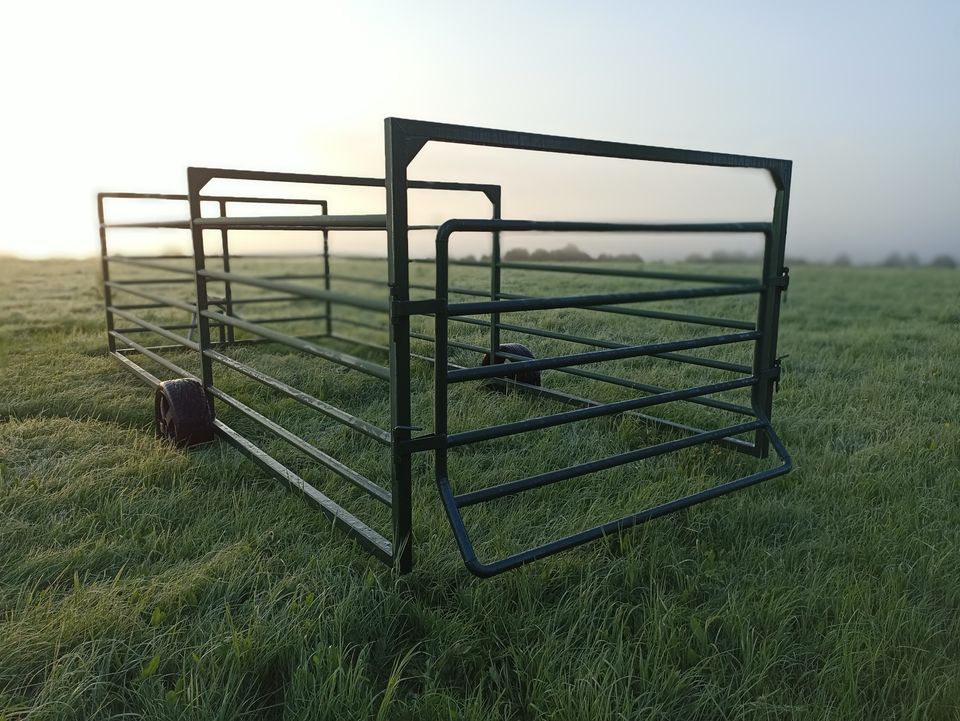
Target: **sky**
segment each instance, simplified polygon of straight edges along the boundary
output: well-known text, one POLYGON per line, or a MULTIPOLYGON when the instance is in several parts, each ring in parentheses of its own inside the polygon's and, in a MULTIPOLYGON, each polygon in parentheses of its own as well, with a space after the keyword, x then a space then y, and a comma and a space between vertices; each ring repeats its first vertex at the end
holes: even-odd
MULTIPOLYGON (((914 252, 924 261, 940 253, 960 254, 960 2, 866 3, 674 2, 396 2, 161 2, 11 3, 0 31, 3 94, 0 255, 85 257, 98 253, 95 193, 103 189, 183 193, 189 165, 383 176, 383 117, 395 116, 645 144, 787 158, 795 162, 787 253, 821 261, 845 254, 869 263, 895 252, 914 252)), ((695 218, 752 219, 769 215, 772 192, 767 179, 733 171, 724 175, 657 166, 644 169, 516 154, 430 146, 413 167, 418 177, 502 182, 505 216, 600 219, 695 218)), ((424 219, 487 212, 472 202, 445 199, 421 205, 424 219)), ((382 196, 338 196, 331 212, 382 211, 382 196)), ((668 257, 705 249, 693 242, 666 247, 646 239, 642 254, 668 257)), ((592 252, 632 249, 632 239, 590 240, 592 252)), ((133 244, 180 243, 141 235, 133 244)), ((365 251, 383 244, 374 238, 363 240, 365 251)))

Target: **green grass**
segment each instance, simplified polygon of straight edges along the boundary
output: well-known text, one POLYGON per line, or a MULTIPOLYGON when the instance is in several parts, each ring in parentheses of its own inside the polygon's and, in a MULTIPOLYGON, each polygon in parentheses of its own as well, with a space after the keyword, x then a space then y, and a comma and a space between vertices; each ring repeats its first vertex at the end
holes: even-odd
MULTIPOLYGON (((400 578, 358 549, 317 512, 225 445, 180 452, 153 440, 149 391, 106 354, 96 264, 89 262, 22 262, 3 258, 0 267, 0 719, 162 718, 597 719, 723 718, 958 719, 960 707, 960 276, 951 271, 800 267, 795 269, 780 333, 788 371, 775 403, 775 424, 795 458, 796 470, 787 476, 485 582, 475 579, 462 566, 436 494, 428 458, 418 459, 415 489, 416 571, 400 578)), ((750 471, 759 463, 712 447, 622 468, 468 511, 465 516, 485 560, 750 471)), ((459 490, 483 486, 671 437, 633 419, 587 422, 464 450, 451 456, 451 477, 459 490)), ((384 385, 274 347, 236 350, 236 356, 383 425, 389 412, 384 385)), ((218 369, 223 388, 386 484, 387 462, 380 448, 218 369)), ((451 392, 452 431, 555 411, 549 402, 483 392, 465 385, 451 392)), ((526 317, 548 327, 624 340, 677 337, 655 321, 598 320, 595 313, 565 311, 526 317)), ((341 484, 225 413, 310 480, 383 531, 388 529, 386 511, 344 491, 341 484)), ((728 376, 649 359, 604 367, 671 387, 728 376)), ((516 275, 506 290, 588 290, 590 282, 516 275)), ((544 376, 547 385, 609 400, 626 395, 555 372, 544 376)), ((430 424, 429 366, 415 364, 417 421, 430 424)), ((688 404, 663 411, 672 418, 716 425, 730 416, 688 404)), ((689 305, 698 312, 750 317, 740 300, 689 305)), ((529 342, 541 356, 573 347, 540 339, 529 342)), ((483 336, 467 326, 457 338, 482 344, 483 336)), ((477 359, 459 351, 452 360, 473 365, 477 359)), ((481 282, 466 273, 454 283, 481 282)), ((363 356, 384 363, 377 350, 363 356)))

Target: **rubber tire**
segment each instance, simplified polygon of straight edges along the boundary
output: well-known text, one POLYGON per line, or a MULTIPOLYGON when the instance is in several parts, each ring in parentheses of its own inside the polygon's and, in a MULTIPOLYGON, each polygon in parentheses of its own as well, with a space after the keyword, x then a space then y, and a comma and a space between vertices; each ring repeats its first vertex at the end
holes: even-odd
MULTIPOLYGON (((514 380, 518 382, 539 387, 541 384, 541 372, 538 370, 522 371, 501 377, 514 380)), ((517 343, 510 343, 498 345, 498 351, 509 353, 531 359, 535 358, 534 354, 525 345, 517 343)), ((485 353, 480 364, 484 366, 490 365, 490 353, 485 353)), ((496 363, 511 362, 510 359, 507 359, 498 357, 496 363)), ((499 389, 505 388, 502 384, 491 383, 490 386, 499 389)))
POLYGON ((177 379, 161 383, 157 388, 155 394, 155 424, 156 436, 181 447, 188 447, 214 440, 214 426, 211 408, 202 386, 198 381, 191 379, 177 379))

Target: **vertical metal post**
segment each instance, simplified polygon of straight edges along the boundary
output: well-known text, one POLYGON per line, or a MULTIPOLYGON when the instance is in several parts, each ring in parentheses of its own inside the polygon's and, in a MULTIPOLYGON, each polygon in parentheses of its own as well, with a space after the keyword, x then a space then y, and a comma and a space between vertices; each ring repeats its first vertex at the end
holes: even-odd
MULTIPOLYGON (((324 290, 331 291, 330 267, 329 248, 329 231, 325 228, 322 232, 323 240, 323 262, 324 284, 324 290)), ((332 303, 328 299, 325 303, 325 323, 327 336, 332 336, 332 303)), ((325 201, 321 205, 322 215, 328 215, 328 206, 325 201)))
MULTIPOLYGON (((500 231, 494 231, 492 235, 491 256, 491 276, 490 297, 491 301, 499 300, 501 288, 501 262, 500 231)), ((497 353, 500 343, 500 314, 495 312, 490 315, 490 355, 491 363, 495 363, 497 353)), ((498 187, 496 191, 486 193, 492 204, 492 218, 498 221, 501 217, 501 191, 498 187)))
POLYGON ((409 274, 407 168, 410 159, 404 135, 390 117, 385 122, 385 171, 389 285, 390 291, 390 326, 389 351, 392 443, 391 486, 392 493, 393 549, 394 564, 401 574, 411 570, 413 565, 412 532, 412 482, 411 455, 403 446, 411 437, 410 321, 403 306, 409 299, 409 274))
POLYGON ((116 340, 111 333, 114 329, 113 313, 108 309, 112 306, 112 293, 108 283, 110 279, 107 246, 103 197, 101 193, 97 195, 97 205, 99 226, 101 269, 103 284, 103 291, 104 307, 106 318, 106 324, 108 348, 111 353, 116 352, 116 340))
POLYGON ((434 315, 434 424, 433 433, 439 444, 435 451, 435 476, 440 483, 448 481, 447 453, 448 413, 447 397, 449 353, 448 340, 448 315, 447 311, 449 276, 449 252, 448 235, 437 234, 435 261, 435 298, 437 305, 434 315))
MULTIPOLYGON (((776 186, 771 232, 765 235, 765 243, 762 276, 763 289, 760 295, 757 326, 761 336, 755 345, 753 373, 760 379, 752 388, 752 406, 755 413, 762 419, 770 422, 776 378, 777 340, 784 268, 787 215, 792 165, 788 163, 771 173, 776 186)), ((766 458, 769 453, 769 438, 761 428, 755 434, 756 455, 766 458)))
MULTIPOLYGON (((225 273, 230 273, 230 265, 228 231, 227 227, 221 230, 221 238, 223 269, 225 273)), ((225 312, 227 316, 233 316, 232 295, 231 280, 224 281, 225 290, 224 294, 225 306, 225 312)), ((224 325, 220 327, 220 336, 221 343, 227 342, 232 344, 234 341, 234 327, 226 323, 226 338, 224 338, 224 325)), ((219 203, 219 210, 221 219, 227 217, 226 208, 226 201, 222 200, 219 203)))
POLYGON ((201 379, 212 414, 214 409, 213 397, 209 390, 213 383, 212 361, 204 352, 211 349, 209 319, 203 314, 208 309, 207 286, 207 278, 199 273, 205 269, 205 254, 203 240, 203 230, 193 221, 202 217, 200 194, 209 178, 197 168, 188 168, 188 193, 190 216, 190 224, 193 247, 197 314, 199 335, 201 379))

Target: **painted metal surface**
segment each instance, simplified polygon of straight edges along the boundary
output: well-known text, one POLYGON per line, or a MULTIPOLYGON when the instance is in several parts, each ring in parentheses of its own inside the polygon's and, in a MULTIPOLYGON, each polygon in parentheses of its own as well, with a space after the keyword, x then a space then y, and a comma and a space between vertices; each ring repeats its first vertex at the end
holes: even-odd
POLYGON ((203 168, 188 169, 188 194, 102 193, 97 197, 108 351, 146 383, 157 386, 161 380, 132 360, 137 353, 180 378, 197 378, 164 354, 181 348, 197 353, 200 381, 213 408, 220 402, 391 510, 391 538, 383 536, 219 418, 215 422, 219 436, 314 503, 363 546, 402 573, 414 568, 413 458, 416 453, 433 453, 436 484, 463 560, 475 575, 489 576, 788 472, 792 462, 771 425, 773 394, 780 372, 777 351, 780 300, 789 280, 783 261, 792 163, 783 160, 615 143, 388 118, 385 122, 385 178, 374 178, 203 168), (426 144, 436 142, 645 161, 766 170, 777 188, 770 222, 720 223, 608 223, 502 219, 501 190, 497 185, 410 180, 407 168, 426 144), (762 459, 772 448, 780 464, 500 559, 479 561, 461 509, 708 442, 762 459), (765 239, 761 278, 609 268, 589 265, 504 261, 501 254, 501 233, 753 233, 765 239), (628 412, 682 437, 460 494, 448 473, 447 450, 486 441, 628 412), (224 353, 229 347, 261 343, 278 344, 388 384, 390 425, 383 429, 224 353), (390 458, 390 488, 385 488, 225 391, 216 381, 219 367, 227 368, 383 445, 390 458), (720 334, 656 343, 622 343, 503 320, 511 314, 550 309, 573 309, 724 329, 720 334), (534 396, 574 406, 572 410, 466 431, 448 432, 450 384, 495 382, 534 396), (322 260, 322 273, 281 276, 233 271, 232 260, 294 256, 230 254, 230 230, 316 231, 322 235, 317 253, 304 256, 322 260), (386 213, 332 216, 324 199, 203 194, 212 179, 271 183, 384 188, 386 213), (502 292, 503 272, 512 270, 588 276, 667 280, 700 285, 665 290, 534 297, 502 292), (737 379, 685 388, 666 388, 582 367, 641 357, 732 372, 737 379), (336 258, 330 254, 329 231, 374 230, 386 232, 388 283, 336 272, 336 258), (413 189, 482 193, 491 204, 490 219, 450 219, 438 226, 410 225, 407 194, 413 189), (193 252, 179 256, 119 256, 108 253, 107 231, 124 228, 190 230, 193 252), (628 400, 603 403, 556 388, 528 386, 510 379, 522 371, 547 370, 642 393, 628 400), (733 296, 756 297, 757 322, 638 307, 651 302, 733 296), (107 223, 104 203, 129 199, 188 203, 189 215, 183 220, 107 223), (742 420, 719 428, 696 428, 643 412, 674 403, 690 403, 736 413, 742 420), (413 362, 433 363, 433 426, 426 434, 413 426, 411 403, 413 362), (499 350, 504 332, 588 346, 584 352, 532 359, 499 350), (456 233, 484 233, 492 239, 489 261, 451 260, 448 241, 456 233), (299 301, 322 301, 323 312, 260 318, 239 317, 237 308, 299 301), (233 204, 317 206, 319 215, 230 216, 233 204), (458 266, 489 267, 489 290, 449 287, 449 269, 458 266), (736 363, 683 352, 731 344, 753 344, 753 363, 736 363), (412 259, 409 252, 410 230, 436 229, 435 259, 412 259), (385 366, 329 347, 328 339, 343 339, 386 353, 385 366), (334 279, 382 287, 387 297, 380 301, 331 289, 334 279), (450 365, 450 348, 509 361, 471 368, 450 365), (190 323, 156 323, 134 312, 170 307, 190 314, 190 323), (482 346, 450 339, 451 326, 483 327, 489 340, 482 346), (295 336, 267 326, 294 320, 316 322, 316 334, 295 336), (344 332, 343 327, 387 330, 387 345, 363 341, 344 332), (350 307, 383 314, 382 324, 333 315, 335 308, 350 307), (410 267, 418 262, 435 264, 435 284, 411 283, 410 267), (152 287, 193 283, 193 299, 172 298, 152 287), (113 279, 110 268, 124 265, 152 271, 148 277, 113 279), (751 389, 750 406, 709 396, 737 389, 751 389), (219 253, 206 253, 203 231, 219 232, 219 253), (433 324, 433 335, 411 329, 411 320, 420 315, 433 324), (138 333, 154 334, 170 344, 148 346, 134 340, 138 333), (433 344, 432 356, 412 352, 411 339, 433 344), (274 294, 243 298, 241 288, 253 288, 274 294), (208 284, 223 284, 223 297, 211 297, 208 284), (219 214, 205 218, 202 208, 212 202, 219 214), (430 291, 430 298, 411 299, 411 290, 430 291), (116 303, 117 294, 132 296, 136 303, 116 303), (451 294, 476 300, 451 302, 451 294), (238 340, 236 331, 255 337, 238 340))

